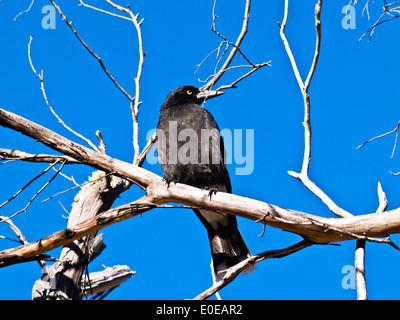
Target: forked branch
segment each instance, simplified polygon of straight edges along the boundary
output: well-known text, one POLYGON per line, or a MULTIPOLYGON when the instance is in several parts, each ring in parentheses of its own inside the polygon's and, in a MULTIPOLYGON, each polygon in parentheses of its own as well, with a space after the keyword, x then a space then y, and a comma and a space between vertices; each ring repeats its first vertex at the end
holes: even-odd
POLYGON ((140 81, 142 73, 144 61, 143 41, 140 27, 144 19, 139 20, 139 14, 134 15, 129 6, 126 8, 120 6, 109 0, 104 0, 109 4, 118 10, 129 15, 129 17, 120 15, 86 4, 82 1, 78 0, 82 6, 116 17, 124 19, 132 22, 136 28, 138 40, 139 59, 137 73, 135 79, 135 96, 132 96, 119 84, 106 67, 102 60, 89 46, 82 38, 72 24, 67 18, 60 8, 55 2, 54 0, 50 0, 53 5, 59 13, 63 20, 73 32, 77 39, 98 62, 103 70, 113 83, 124 95, 129 100, 133 124, 133 142, 134 154, 133 163, 137 165, 140 153, 139 142, 139 131, 138 116, 140 103, 140 81))
POLYGON ((288 172, 290 175, 299 180, 313 193, 335 214, 341 217, 350 217, 353 215, 336 205, 332 199, 327 195, 315 184, 309 179, 308 174, 311 156, 311 135, 312 137, 311 123, 310 100, 308 90, 318 62, 320 52, 321 38, 321 18, 322 0, 318 0, 315 9, 316 44, 315 48, 313 61, 306 79, 305 82, 303 82, 287 39, 284 33, 288 18, 289 4, 289 0, 285 0, 284 16, 282 24, 277 23, 280 27, 280 35, 281 37, 293 69, 294 73, 302 94, 304 103, 304 119, 303 123, 304 127, 304 149, 301 173, 297 173, 293 171, 288 172))
POLYGON ((215 0, 213 7, 213 20, 211 28, 216 35, 222 39, 220 44, 217 49, 213 50, 198 66, 198 69, 205 60, 209 58, 216 51, 218 55, 217 58, 218 60, 216 65, 214 74, 209 77, 211 79, 200 89, 207 90, 213 87, 218 82, 225 72, 233 68, 240 67, 243 66, 230 67, 231 64, 235 56, 238 52, 246 61, 249 65, 245 66, 251 68, 251 70, 234 81, 229 85, 220 86, 217 90, 221 90, 231 88, 235 88, 235 85, 240 81, 246 78, 259 69, 266 66, 271 66, 270 61, 259 64, 255 64, 249 60, 240 48, 242 42, 247 32, 250 12, 251 0, 246 0, 242 27, 239 35, 235 43, 228 41, 226 37, 219 33, 216 29, 215 23, 218 16, 215 13, 216 0, 215 0), (226 59, 217 72, 217 69, 226 52, 228 51, 229 47, 232 47, 226 59), (220 54, 221 47, 225 44, 226 46, 225 50, 220 54))
POLYGON ((54 110, 50 104, 50 103, 47 96, 44 85, 44 80, 43 69, 39 74, 36 70, 33 64, 31 57, 31 44, 33 39, 31 36, 28 45, 28 57, 30 65, 33 71, 39 79, 40 81, 41 86, 40 88, 42 92, 45 101, 48 107, 54 116, 56 117, 60 124, 61 124, 69 131, 75 135, 88 143, 94 150, 99 151, 99 150, 91 141, 68 126, 54 110))

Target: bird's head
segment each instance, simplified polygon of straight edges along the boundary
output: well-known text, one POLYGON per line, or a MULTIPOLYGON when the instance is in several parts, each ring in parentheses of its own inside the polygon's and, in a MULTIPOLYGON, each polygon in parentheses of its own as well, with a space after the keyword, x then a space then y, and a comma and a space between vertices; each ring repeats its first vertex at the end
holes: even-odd
POLYGON ((200 104, 204 101, 208 99, 222 95, 225 92, 214 90, 200 90, 196 87, 192 86, 180 86, 169 93, 163 104, 164 105, 172 105, 190 103, 195 103, 200 104))

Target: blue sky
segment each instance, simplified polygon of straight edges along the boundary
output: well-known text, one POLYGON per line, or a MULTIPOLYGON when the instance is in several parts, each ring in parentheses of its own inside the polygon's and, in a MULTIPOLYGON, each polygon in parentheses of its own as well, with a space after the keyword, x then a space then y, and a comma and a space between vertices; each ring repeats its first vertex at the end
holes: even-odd
MULTIPOLYGON (((366 140, 393 129, 399 120, 398 91, 399 85, 400 19, 379 26, 370 42, 358 39, 380 15, 381 3, 370 3, 371 21, 362 15, 363 1, 356 5, 356 29, 342 29, 342 8, 349 1, 325 1, 322 10, 322 42, 319 63, 310 87, 311 117, 313 133, 310 178, 341 207, 354 214, 374 213, 378 205, 377 184, 380 180, 389 202, 389 210, 400 206, 398 191, 400 177, 389 174, 400 170, 398 149, 391 158, 394 135, 373 142, 358 150, 357 146, 366 140)), ((47 95, 54 109, 69 126, 95 142, 95 130, 102 131, 109 156, 130 162, 133 156, 131 115, 128 101, 116 88, 57 14, 55 30, 42 29, 42 7, 50 3, 36 0, 30 12, 13 21, 14 17, 29 6, 30 1, 0 1, 0 40, 3 45, 0 55, 0 107, 18 114, 81 143, 61 126, 49 111, 42 97, 39 80, 30 68, 27 52, 29 36, 33 37, 31 55, 37 71, 43 70, 47 95)), ((326 217, 335 217, 325 205, 286 171, 300 171, 303 154, 303 100, 280 37, 277 22, 283 19, 283 1, 252 1, 249 30, 241 48, 254 63, 272 61, 272 66, 260 70, 221 97, 207 102, 205 106, 215 117, 221 129, 254 129, 254 171, 249 175, 235 175, 236 163, 229 165, 234 193, 288 208, 326 217)), ((107 248, 89 267, 90 272, 102 270, 102 266, 125 264, 137 273, 109 295, 109 299, 191 299, 211 285, 209 246, 205 230, 192 211, 183 209, 157 209, 102 230, 107 248)), ((169 91, 182 84, 202 85, 197 79, 204 79, 214 71, 215 58, 209 58, 197 74, 193 73, 206 55, 217 47, 220 39, 210 31, 213 1, 140 1, 131 2, 131 8, 145 18, 142 26, 145 60, 141 84, 140 129, 140 146, 145 146, 146 133, 157 125, 159 107, 169 91)), ((223 299, 356 299, 356 290, 342 288, 343 267, 354 264, 355 241, 347 241, 338 246, 313 246, 285 258, 261 262, 254 273, 239 277, 220 292, 223 299)), ((133 96, 138 59, 136 31, 129 22, 76 6, 78 1, 65 1, 59 5, 81 35, 123 87, 133 96)), ((73 185, 67 180, 59 176, 35 201, 26 213, 19 214, 14 220, 29 242, 66 228, 65 212, 59 202, 69 211, 75 192, 70 192, 46 202, 41 201, 73 185)), ((366 256, 367 289, 370 299, 399 299, 400 276, 397 271, 400 260, 400 253, 386 245, 367 243, 366 256)), ((306 78, 313 56, 315 43, 314 2, 301 3, 292 1, 286 33, 302 77, 306 78)), ((0 269, 0 299, 30 299, 33 282, 42 275, 38 263, 31 262, 0 269)), ((286 247, 300 240, 299 236, 269 227, 261 238, 262 225, 239 218, 240 229, 252 253, 286 247)), ((1 190, 0 203, 4 202, 48 165, 12 162, 0 166, 1 190)), ((236 38, 242 25, 244 1, 217 0, 217 30, 233 42, 236 38)), ((9 129, 0 128, 0 147, 17 149, 33 153, 53 153, 49 149, 9 129)), ((10 215, 24 207, 35 192, 50 178, 51 173, 34 184, 15 200, 0 210, 0 215, 10 215)), ((83 166, 68 166, 63 172, 82 184, 94 170, 83 166)), ((141 193, 135 186, 114 203, 120 205, 135 200, 141 193)), ((235 71, 223 77, 219 84, 228 84, 240 74, 235 71)), ((16 238, 4 222, 0 227, 0 235, 16 238)), ((161 166, 145 163, 143 167, 161 175, 161 166)), ((13 242, 0 238, 0 250, 16 246, 13 242)), ((398 244, 400 236, 394 235, 393 240, 398 244)), ((59 249, 50 253, 58 257, 59 249)), ((243 64, 239 57, 233 63, 243 64)), ((105 3, 101 8, 110 9, 105 3)))

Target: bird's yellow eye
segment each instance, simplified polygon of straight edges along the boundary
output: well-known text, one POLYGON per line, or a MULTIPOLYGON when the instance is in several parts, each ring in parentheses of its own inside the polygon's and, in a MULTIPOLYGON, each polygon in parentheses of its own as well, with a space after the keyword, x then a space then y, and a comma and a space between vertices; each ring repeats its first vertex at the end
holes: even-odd
POLYGON ((193 92, 191 90, 187 90, 186 92, 188 95, 192 95, 193 92))

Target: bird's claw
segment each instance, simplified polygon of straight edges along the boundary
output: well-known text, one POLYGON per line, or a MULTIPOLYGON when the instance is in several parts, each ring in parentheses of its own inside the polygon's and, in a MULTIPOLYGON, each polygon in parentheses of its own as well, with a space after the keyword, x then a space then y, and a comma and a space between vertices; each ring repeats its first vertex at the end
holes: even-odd
POLYGON ((214 187, 205 187, 201 188, 204 190, 208 190, 209 191, 208 195, 210 199, 210 202, 213 194, 215 195, 217 193, 218 189, 214 187))
POLYGON ((166 184, 168 189, 169 187, 169 186, 171 182, 176 183, 176 181, 174 179, 170 178, 168 178, 164 177, 163 180, 166 184))

